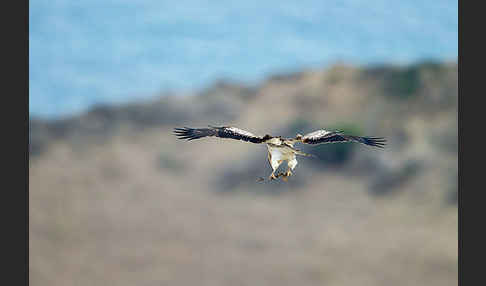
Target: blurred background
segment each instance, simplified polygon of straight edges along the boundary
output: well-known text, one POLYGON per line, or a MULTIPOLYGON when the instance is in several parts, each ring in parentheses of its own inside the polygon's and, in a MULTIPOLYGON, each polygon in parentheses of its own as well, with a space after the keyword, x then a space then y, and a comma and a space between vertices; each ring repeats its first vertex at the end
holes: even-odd
POLYGON ((33 285, 458 285, 457 147, 458 53, 458 1, 272 1, 115 1, 31 0, 29 11, 29 281, 33 285), (189 142, 178 140, 172 134, 173 127, 204 127, 208 125, 232 125, 259 135, 295 136, 319 129, 340 129, 355 135, 386 137, 389 143, 384 151, 352 143, 299 146, 305 152, 317 155, 319 159, 302 157, 290 181, 257 182, 258 177, 267 178, 271 171, 265 146, 232 140, 209 138, 189 142))

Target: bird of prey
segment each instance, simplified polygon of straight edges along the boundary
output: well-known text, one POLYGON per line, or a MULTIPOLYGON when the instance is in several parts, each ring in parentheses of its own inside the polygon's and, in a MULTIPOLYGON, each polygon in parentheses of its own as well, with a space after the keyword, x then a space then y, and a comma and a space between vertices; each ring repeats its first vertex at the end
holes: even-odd
POLYGON ((363 137, 344 134, 342 131, 329 131, 321 129, 304 135, 298 134, 293 138, 283 138, 279 136, 274 137, 269 135, 261 136, 257 136, 247 131, 229 126, 217 127, 208 125, 208 128, 191 128, 187 127, 179 128, 174 128, 174 134, 180 139, 187 139, 188 141, 205 137, 213 137, 226 138, 240 140, 257 144, 265 143, 268 149, 268 160, 273 170, 269 177, 269 180, 275 180, 281 175, 283 176, 285 181, 291 176, 293 171, 297 164, 296 155, 316 157, 294 148, 294 143, 315 144, 350 142, 356 142, 375 147, 384 148, 386 140, 381 137, 363 137), (284 161, 287 161, 287 172, 276 176, 275 172, 284 161))

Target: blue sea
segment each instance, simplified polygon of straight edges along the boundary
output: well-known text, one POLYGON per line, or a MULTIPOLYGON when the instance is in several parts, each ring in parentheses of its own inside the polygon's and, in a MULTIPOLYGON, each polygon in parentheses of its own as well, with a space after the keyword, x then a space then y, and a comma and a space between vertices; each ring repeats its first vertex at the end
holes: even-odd
POLYGON ((98 103, 118 103, 156 96, 165 91, 193 91, 209 86, 217 80, 226 79, 255 84, 276 73, 289 72, 310 68, 324 68, 337 62, 364 65, 384 63, 407 64, 425 59, 456 61, 458 54, 458 2, 449 0, 420 1, 416 0, 372 0, 364 1, 352 0, 330 1, 315 0, 223 1, 99 0, 31 0, 29 11, 29 111, 31 116, 54 118, 80 112, 98 103))

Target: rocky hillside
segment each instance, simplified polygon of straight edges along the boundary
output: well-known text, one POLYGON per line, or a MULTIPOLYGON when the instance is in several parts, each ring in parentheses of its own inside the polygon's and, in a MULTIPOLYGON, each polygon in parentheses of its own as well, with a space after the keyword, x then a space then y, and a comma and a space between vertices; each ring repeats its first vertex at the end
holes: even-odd
POLYGON ((362 68, 340 65, 325 69, 273 76, 255 87, 222 81, 204 90, 187 95, 165 94, 151 101, 113 106, 98 106, 82 114, 58 120, 30 119, 30 190, 30 281, 32 285, 365 285, 457 285, 457 127, 458 71, 456 63, 425 62, 407 67, 382 66, 362 68), (306 152, 318 155, 318 159, 303 157, 288 182, 256 182, 257 177, 267 177, 270 173, 265 146, 236 141, 213 138, 188 142, 178 140, 172 134, 172 128, 181 126, 204 127, 209 124, 236 126, 256 134, 291 136, 320 128, 344 130, 354 134, 386 137, 389 143, 384 151, 350 143, 299 147, 306 152))

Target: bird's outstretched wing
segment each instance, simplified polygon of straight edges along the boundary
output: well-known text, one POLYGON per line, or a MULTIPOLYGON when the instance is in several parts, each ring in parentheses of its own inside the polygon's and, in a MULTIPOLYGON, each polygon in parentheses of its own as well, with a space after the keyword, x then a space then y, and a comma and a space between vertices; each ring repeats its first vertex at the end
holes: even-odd
POLYGON ((257 136, 247 131, 243 130, 233 127, 221 127, 207 126, 210 128, 191 128, 187 127, 181 128, 174 128, 174 134, 180 138, 178 139, 187 139, 188 141, 205 137, 216 136, 214 137, 227 138, 241 140, 254 143, 261 143, 264 141, 263 137, 257 136))
POLYGON ((300 139, 300 142, 308 144, 320 144, 329 143, 352 142, 356 142, 371 146, 380 148, 384 148, 386 139, 379 137, 363 137, 343 134, 341 131, 334 131, 319 130, 312 132, 305 135, 300 139))

